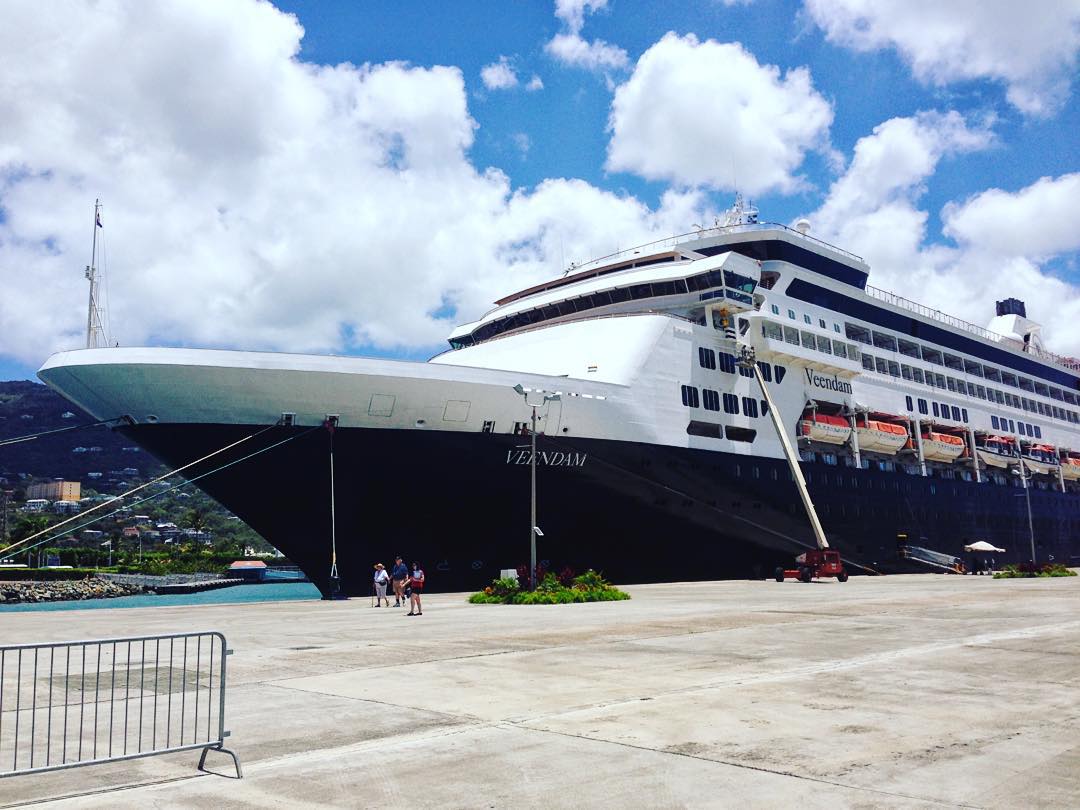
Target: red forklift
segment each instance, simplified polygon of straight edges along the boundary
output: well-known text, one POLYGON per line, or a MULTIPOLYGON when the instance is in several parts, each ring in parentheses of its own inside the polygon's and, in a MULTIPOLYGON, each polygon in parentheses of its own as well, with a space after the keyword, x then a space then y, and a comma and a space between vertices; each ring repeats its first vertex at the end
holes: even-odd
POLYGON ((782 582, 788 578, 797 579, 803 582, 809 582, 815 578, 825 578, 834 577, 840 582, 847 582, 848 574, 843 565, 839 552, 830 548, 809 550, 796 557, 797 569, 786 569, 778 566, 775 571, 775 578, 777 582, 782 582))

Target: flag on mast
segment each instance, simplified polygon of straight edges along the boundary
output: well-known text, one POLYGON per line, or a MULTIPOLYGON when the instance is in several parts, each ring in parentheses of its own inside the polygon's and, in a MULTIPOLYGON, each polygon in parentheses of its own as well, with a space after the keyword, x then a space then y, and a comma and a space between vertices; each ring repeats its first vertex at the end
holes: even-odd
POLYGON ((103 227, 101 219, 100 211, 95 212, 96 227, 103 227))

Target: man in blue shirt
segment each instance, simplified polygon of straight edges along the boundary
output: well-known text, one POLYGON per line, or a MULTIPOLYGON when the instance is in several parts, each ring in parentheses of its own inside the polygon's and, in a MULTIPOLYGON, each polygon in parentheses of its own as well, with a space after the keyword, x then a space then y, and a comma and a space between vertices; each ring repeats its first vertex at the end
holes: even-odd
POLYGON ((404 585, 409 575, 408 567, 404 564, 402 557, 398 556, 392 569, 391 576, 393 583, 393 589, 395 596, 395 606, 399 607, 403 605, 407 600, 404 594, 404 585))

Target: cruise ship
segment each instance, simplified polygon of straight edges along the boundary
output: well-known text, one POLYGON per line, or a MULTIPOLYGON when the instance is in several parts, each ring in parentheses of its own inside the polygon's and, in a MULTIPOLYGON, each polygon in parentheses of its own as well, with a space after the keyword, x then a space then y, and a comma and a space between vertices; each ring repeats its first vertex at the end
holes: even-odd
POLYGON ((957 570, 974 540, 997 546, 995 565, 1037 560, 1080 563, 1080 366, 1047 350, 1020 300, 1004 298, 986 329, 867 285, 869 267, 860 257, 814 238, 805 219, 792 227, 759 221, 757 210, 739 200, 714 226, 572 267, 558 278, 506 296, 478 320, 453 330, 448 350, 426 362, 179 348, 100 348, 57 353, 37 372, 44 382, 99 419, 123 419, 118 429, 218 500, 302 568, 324 593, 370 594, 373 563, 399 555, 421 562, 432 590, 472 589, 528 562, 532 535, 530 473, 535 461, 538 559, 549 570, 597 568, 620 583, 764 576, 819 543, 795 486, 800 469, 825 534, 853 574, 957 570), (799 456, 787 459, 779 427, 799 456))

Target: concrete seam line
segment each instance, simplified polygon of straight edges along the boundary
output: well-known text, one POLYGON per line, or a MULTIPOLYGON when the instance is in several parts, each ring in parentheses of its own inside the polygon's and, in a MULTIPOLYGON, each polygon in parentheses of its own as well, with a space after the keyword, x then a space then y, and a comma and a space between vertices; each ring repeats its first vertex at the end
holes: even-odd
POLYGON ((544 733, 596 743, 608 744, 652 753, 682 757, 712 764, 759 772, 776 776, 787 777, 857 791, 898 798, 929 802, 943 806, 969 808, 977 810, 978 805, 959 804, 955 802, 932 798, 888 791, 856 785, 851 785, 822 778, 803 775, 792 772, 724 760, 720 760, 683 752, 660 749, 620 741, 591 737, 549 729, 531 727, 517 724, 511 724, 515 728, 544 733))
POLYGON ((25 807, 84 799, 90 797, 121 791, 134 790, 142 788, 151 788, 162 787, 171 784, 214 775, 208 772, 201 772, 184 776, 172 777, 137 783, 116 785, 91 790, 0 805, 0 808, 6 808, 25 807))

